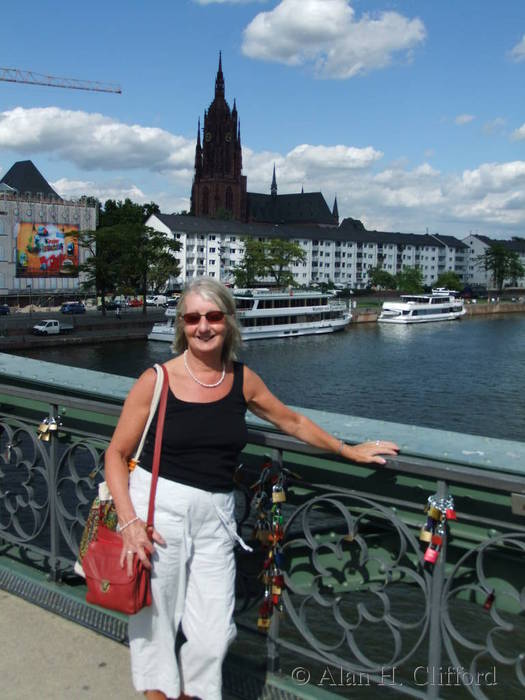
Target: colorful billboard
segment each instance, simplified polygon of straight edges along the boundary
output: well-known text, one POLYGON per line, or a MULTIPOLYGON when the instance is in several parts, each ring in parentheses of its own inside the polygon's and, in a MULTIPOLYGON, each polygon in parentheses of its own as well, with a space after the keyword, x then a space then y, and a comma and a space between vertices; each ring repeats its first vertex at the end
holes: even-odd
POLYGON ((78 225, 23 222, 15 224, 15 235, 17 256, 16 261, 16 278, 77 277, 79 260, 78 255, 78 225))

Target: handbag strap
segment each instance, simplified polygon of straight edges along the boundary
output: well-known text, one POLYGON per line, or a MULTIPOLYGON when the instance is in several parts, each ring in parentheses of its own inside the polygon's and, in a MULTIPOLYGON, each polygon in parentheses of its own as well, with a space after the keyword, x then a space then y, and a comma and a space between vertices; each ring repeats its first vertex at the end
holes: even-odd
POLYGON ((169 387, 169 380, 167 371, 164 365, 161 366, 163 380, 158 412, 152 469, 152 476, 147 521, 147 527, 150 531, 153 527, 155 500, 159 471, 161 453, 168 391, 169 387))
POLYGON ((149 415, 142 434, 140 442, 134 455, 131 461, 135 464, 138 464, 151 423, 158 406, 164 381, 164 376, 161 368, 162 367, 155 363, 154 368, 156 372, 156 381, 150 407, 149 415))

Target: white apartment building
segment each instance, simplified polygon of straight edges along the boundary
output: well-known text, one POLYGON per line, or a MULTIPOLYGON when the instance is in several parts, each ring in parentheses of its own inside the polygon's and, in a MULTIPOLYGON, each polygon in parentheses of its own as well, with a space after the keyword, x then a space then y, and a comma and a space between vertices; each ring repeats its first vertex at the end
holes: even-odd
MULTIPOLYGON (((469 284, 479 285, 484 287, 491 288, 495 287, 495 283, 492 275, 479 261, 480 257, 485 254, 490 245, 496 242, 504 244, 509 251, 517 252, 521 263, 525 269, 525 238, 514 238, 510 240, 496 240, 483 235, 472 234, 463 240, 468 249, 468 260, 465 281, 469 284)), ((516 281, 518 287, 525 287, 525 276, 516 281)))
POLYGON ((180 284, 191 278, 206 275, 225 281, 231 281, 233 268, 242 261, 244 250, 243 238, 250 236, 262 239, 283 238, 297 242, 306 253, 305 262, 293 266, 291 270, 297 283, 302 285, 330 281, 355 288, 364 288, 368 285, 370 269, 380 266, 392 275, 408 267, 420 267, 425 285, 432 285, 443 271, 454 270, 463 280, 465 272, 465 262, 468 246, 451 236, 423 235, 366 231, 360 222, 348 219, 339 226, 301 226, 246 223, 177 215, 157 214, 148 218, 147 225, 171 235, 181 243, 181 250, 176 254, 181 268, 180 278, 172 281, 180 284))

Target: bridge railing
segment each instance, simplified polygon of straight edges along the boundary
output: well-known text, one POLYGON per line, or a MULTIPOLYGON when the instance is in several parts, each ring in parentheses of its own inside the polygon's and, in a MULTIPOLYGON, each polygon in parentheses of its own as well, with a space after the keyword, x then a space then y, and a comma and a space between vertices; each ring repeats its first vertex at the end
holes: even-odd
MULTIPOLYGON (((242 457, 248 485, 255 481, 266 455, 302 477, 292 482, 283 510, 285 518, 283 615, 274 612, 265 645, 269 670, 291 677, 298 689, 313 686, 335 693, 351 689, 387 686, 402 695, 423 698, 459 697, 500 698, 504 686, 509 698, 522 696, 525 686, 525 555, 525 444, 370 421, 309 411, 318 422, 350 442, 377 437, 396 440, 403 450, 383 467, 353 465, 307 447, 252 417, 249 421, 250 441, 242 457), (453 497, 458 520, 448 520, 435 564, 424 561, 427 544, 419 541, 420 528, 426 523, 425 505, 432 494, 437 498, 453 497)), ((88 388, 72 390, 70 378, 56 375, 56 385, 32 376, 26 363, 23 369, 4 371, 0 388, 0 540, 4 556, 17 556, 48 572, 53 580, 69 579, 88 510, 103 474, 103 455, 130 382, 118 378, 120 392, 92 372, 88 388), (38 439, 37 431, 44 418, 58 429, 45 432, 49 441, 38 439)), ((256 622, 263 589, 260 575, 266 552, 255 543, 255 553, 238 552, 237 623, 261 644, 256 622)), ((237 492, 240 533, 250 540, 254 518, 249 508, 250 489, 242 486, 237 492)))

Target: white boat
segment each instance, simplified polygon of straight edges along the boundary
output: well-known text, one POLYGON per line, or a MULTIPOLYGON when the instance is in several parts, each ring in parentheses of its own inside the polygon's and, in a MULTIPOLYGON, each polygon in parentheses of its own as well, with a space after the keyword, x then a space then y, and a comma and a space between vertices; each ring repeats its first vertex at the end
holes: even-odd
POLYGON ((459 318, 466 313, 462 300, 455 297, 454 292, 444 289, 433 289, 431 294, 409 295, 401 295, 401 301, 383 302, 382 311, 378 319, 379 322, 404 324, 436 321, 453 320, 459 318))
MULTIPOLYGON (((329 333, 344 329, 351 322, 351 315, 344 302, 336 301, 332 295, 314 291, 279 291, 261 290, 234 290, 238 319, 241 326, 242 339, 246 341, 256 339, 280 338, 329 333)), ((154 325, 147 339, 169 342, 174 342, 174 322, 177 310, 169 307, 166 311, 166 322, 154 325)))

